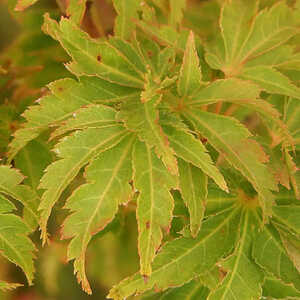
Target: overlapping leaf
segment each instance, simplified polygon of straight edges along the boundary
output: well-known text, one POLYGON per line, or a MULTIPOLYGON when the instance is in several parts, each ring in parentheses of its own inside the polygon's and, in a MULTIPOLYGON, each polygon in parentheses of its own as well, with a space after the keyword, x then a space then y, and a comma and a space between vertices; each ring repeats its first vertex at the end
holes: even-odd
POLYGON ((264 279, 263 272, 260 267, 256 265, 251 256, 252 242, 253 233, 255 234, 253 227, 255 228, 255 224, 251 219, 251 212, 246 211, 240 229, 241 230, 239 243, 232 256, 221 262, 222 266, 227 272, 226 276, 218 287, 210 293, 208 299, 211 300, 236 299, 240 297, 246 300, 258 299, 261 295, 262 288, 261 287, 264 279))
POLYGON ((206 204, 207 192, 207 176, 199 169, 195 167, 191 164, 179 159, 179 174, 180 182, 179 184, 182 196, 189 211, 190 215, 190 224, 191 234, 195 237, 198 233, 200 229, 203 217, 206 204))
MULTIPOLYGON (((33 246, 26 236, 40 223, 44 243, 47 238, 46 225, 53 206, 84 167, 85 183, 77 188, 67 200, 65 206, 71 213, 63 223, 62 238, 72 238, 68 248, 68 260, 74 260, 74 270, 85 291, 91 293, 85 269, 85 254, 91 237, 112 221, 120 205, 126 203, 135 192, 137 197, 138 247, 140 258, 140 272, 117 285, 111 290, 109 297, 121 299, 153 289, 162 291, 159 295, 151 293, 146 299, 207 299, 231 299, 258 299, 261 295, 275 297, 297 297, 300 288, 299 273, 299 204, 290 192, 287 198, 281 193, 274 197, 278 182, 288 189, 292 186, 298 198, 297 169, 293 151, 298 151, 298 109, 299 89, 289 78, 298 78, 299 58, 296 39, 286 44, 299 31, 297 18, 299 3, 292 9, 283 1, 270 1, 276 5, 260 5, 259 1, 235 0, 221 2, 220 33, 207 46, 206 60, 211 67, 223 72, 211 70, 203 60, 201 33, 196 21, 184 20, 183 10, 194 6, 183 0, 165 1, 113 0, 117 15, 113 37, 95 40, 79 28, 85 8, 85 1, 72 0, 67 6, 66 17, 57 22, 45 16, 44 31, 58 41, 72 58, 67 67, 79 80, 63 79, 49 85, 50 91, 34 106, 24 113, 26 124, 17 131, 11 144, 8 161, 13 161, 28 177, 25 182, 36 189, 42 171, 51 160, 47 147, 45 163, 40 163, 44 156, 38 136, 54 127, 50 137, 52 143, 64 136, 54 149, 59 159, 47 167, 39 187, 45 189, 40 206, 41 218, 37 210, 37 197, 30 188, 20 184, 24 178, 7 167, 0 168, 0 202, 1 224, 11 224, 20 236, 3 229, 5 233, 17 245, 16 253, 10 252, 9 246, 2 246, 4 255, 24 269, 31 284, 33 274, 32 257, 33 246), (7 196, 20 201, 24 207, 24 220, 10 213, 15 207, 7 196), (188 30, 183 30, 181 24, 193 24, 199 36, 188 30), (169 232, 172 223, 171 233, 162 246, 163 232, 169 232), (294 97, 290 99, 273 95, 269 96, 261 91, 294 97), (270 224, 257 228, 271 214, 270 224), (27 157, 36 150, 41 152, 37 157, 27 157), (225 116, 235 113, 235 107, 241 109, 232 117, 225 116), (258 119, 252 112, 257 112, 264 120, 258 119), (283 290, 274 295, 273 288, 283 290), (37 162, 33 169, 29 167, 32 162, 37 162), (257 135, 252 140, 250 131, 257 135), (269 166, 266 152, 271 157, 269 166), (181 233, 176 232, 179 222, 181 233), (173 211, 175 198, 177 211, 173 211), (260 216, 253 220, 252 214, 260 216)), ((0 282, 0 290, 14 288, 14 284, 0 282)))
POLYGON ((43 131, 47 130, 51 127, 59 125, 63 121, 68 118, 81 107, 95 103, 108 104, 112 102, 118 102, 126 99, 136 93, 136 89, 129 88, 116 85, 96 77, 81 77, 80 83, 72 79, 64 79, 56 81, 50 84, 49 88, 53 94, 47 95, 38 100, 38 105, 29 107, 24 114, 26 121, 25 126, 14 133, 15 137, 11 143, 8 156, 11 160, 16 154, 20 150, 29 142, 39 136, 43 131))
POLYGON ((182 22, 183 16, 183 11, 186 7, 186 0, 169 0, 170 4, 170 8, 169 23, 174 27, 182 22))
POLYGON ((260 232, 255 236, 253 250, 253 256, 256 263, 279 279, 288 284, 292 284, 296 289, 300 290, 300 278, 299 273, 294 265, 292 261, 287 254, 279 234, 275 227, 271 224, 265 226, 263 231, 260 232))
POLYGON ((172 126, 165 126, 164 128, 171 146, 174 150, 177 156, 199 168, 207 175, 212 178, 221 189, 228 191, 226 183, 222 175, 218 169, 214 165, 211 158, 207 152, 205 147, 200 140, 196 139, 191 133, 184 129, 179 129, 172 126))
POLYGON ((23 175, 12 169, 7 166, 1 166, 0 179, 0 189, 2 193, 15 199, 19 201, 24 207, 24 221, 29 229, 34 230, 38 224, 39 218, 39 214, 37 210, 39 199, 35 192, 27 185, 19 185, 24 179, 23 175))
POLYGON ((174 151, 169 145, 169 142, 167 137, 159 123, 159 112, 156 107, 159 100, 159 96, 155 95, 149 99, 142 101, 137 98, 130 101, 124 102, 118 115, 117 118, 124 121, 127 128, 130 130, 137 132, 141 140, 144 141, 151 146, 154 146, 157 154, 162 160, 167 168, 171 173, 176 174, 178 173, 177 164, 174 151))
POLYGON ((46 189, 42 197, 40 208, 41 212, 40 225, 42 232, 43 243, 45 243, 47 239, 47 222, 53 206, 58 200, 61 194, 75 177, 83 166, 85 165, 100 153, 118 144, 123 137, 126 131, 122 126, 116 125, 111 127, 99 128, 89 128, 82 131, 77 131, 72 135, 68 137, 58 144, 54 150, 60 159, 47 167, 46 172, 41 180, 39 188, 46 189))
POLYGON ((267 167, 262 163, 267 162, 267 158, 265 154, 258 144, 253 140, 249 139, 250 134, 248 130, 235 120, 231 118, 207 112, 194 110, 186 113, 187 118, 192 121, 196 129, 205 137, 206 137, 213 147, 215 147, 220 154, 249 180, 257 191, 262 199, 261 204, 266 214, 271 214, 272 196, 271 190, 276 190, 276 185, 274 179, 268 171, 267 167))
MULTIPOLYGON (((11 196, 23 202, 18 194, 22 185, 18 185, 23 181, 23 176, 17 171, 6 166, 0 166, 0 242, 0 249, 1 255, 21 268, 25 273, 28 283, 32 285, 34 274, 34 265, 33 263, 35 247, 31 240, 27 237, 31 232, 31 228, 18 216, 11 213, 15 208, 15 207, 9 200, 2 196, 2 194, 11 196)), ((11 289, 16 287, 18 285, 1 282, 1 289, 11 289)))
POLYGON ((293 286, 285 284, 281 281, 273 277, 267 277, 265 280, 263 287, 263 296, 266 297, 271 297, 275 299, 298 299, 300 296, 300 292, 296 290, 293 286))
MULTIPOLYGON (((143 72, 137 68, 136 61, 140 60, 138 55, 131 45, 130 45, 124 41, 120 41, 123 47, 116 47, 113 42, 110 43, 93 40, 84 32, 79 29, 75 24, 67 19, 63 18, 59 24, 55 21, 46 16, 44 26, 44 30, 54 38, 58 40, 73 59, 74 61, 68 65, 68 69, 75 74, 80 76, 85 75, 94 75, 106 80, 122 85, 126 86, 139 88, 143 87, 143 72)), ((119 41, 116 37, 114 41, 119 41)))
POLYGON ((197 280, 193 280, 188 283, 180 287, 170 289, 160 294, 156 293, 152 293, 152 295, 143 297, 142 300, 199 300, 206 299, 207 296, 209 292, 209 290, 205 287, 197 280))
POLYGON ((129 39, 131 34, 135 27, 135 24, 134 19, 137 19, 138 15, 137 16, 137 11, 139 7, 141 1, 139 0, 114 0, 113 2, 115 7, 118 14, 118 17, 116 18, 114 30, 116 36, 119 36, 124 39, 129 39))
POLYGON ((140 293, 155 287, 163 290, 171 286, 181 285, 195 277, 198 274, 204 273, 209 269, 223 256, 229 253, 230 249, 235 245, 236 235, 232 233, 237 233, 236 229, 239 224, 240 214, 239 216, 238 209, 229 210, 210 218, 203 222, 201 231, 195 239, 191 238, 180 238, 166 244, 156 257, 153 264, 152 273, 146 283, 139 273, 130 278, 126 279, 112 289, 107 297, 117 300, 122 299, 136 293, 140 293))
POLYGON ((95 160, 91 162, 86 171, 86 175, 87 183, 79 187, 68 200, 65 206, 73 212, 65 221, 63 225, 62 236, 65 238, 73 238, 68 249, 68 260, 75 259, 74 266, 74 271, 77 275, 78 281, 82 282, 82 286, 85 291, 90 294, 91 290, 85 272, 85 253, 89 242, 94 234, 103 229, 114 217, 118 209, 119 204, 128 202, 133 193, 129 183, 132 178, 131 165, 131 154, 133 139, 134 137, 130 136, 124 138, 118 145, 100 154, 95 160))
POLYGON ((297 25, 295 12, 290 9, 283 1, 279 2, 271 7, 258 12, 258 1, 252 1, 238 0, 236 1, 225 2, 222 8, 220 19, 220 27, 222 39, 216 39, 215 42, 207 47, 206 59, 212 68, 221 69, 228 77, 235 76, 252 80, 267 92, 299 97, 299 88, 292 84, 287 77, 273 69, 272 65, 276 66, 274 63, 280 54, 281 65, 289 61, 294 54, 289 52, 290 56, 283 58, 281 51, 287 55, 286 48, 281 48, 277 51, 278 48, 299 32, 297 25), (268 55, 267 61, 258 57, 268 55), (266 61, 270 63, 273 59, 273 63, 268 66, 264 66, 266 61))

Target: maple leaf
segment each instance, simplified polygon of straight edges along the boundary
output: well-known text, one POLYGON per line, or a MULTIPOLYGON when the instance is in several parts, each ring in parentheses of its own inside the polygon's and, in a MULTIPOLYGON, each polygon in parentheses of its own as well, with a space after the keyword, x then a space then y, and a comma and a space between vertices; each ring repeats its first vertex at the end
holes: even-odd
MULTIPOLYGON (((295 13, 282 1, 277 3, 270 8, 258 11, 258 1, 253 1, 238 0, 225 2, 222 7, 220 19, 220 30, 221 36, 207 46, 206 60, 212 68, 220 69, 224 72, 226 77, 238 77, 248 79, 257 83, 263 89, 270 93, 277 93, 295 97, 299 99, 299 88, 291 83, 288 77, 277 71, 272 65, 272 64, 265 66, 265 59, 259 59, 260 56, 268 56, 268 60, 274 58, 274 51, 299 32, 297 25, 295 13)), ((287 63, 293 54, 288 53, 291 55, 281 59, 281 64, 287 63)))
POLYGON ((151 264, 156 252, 161 244, 162 236, 162 229, 169 231, 173 207, 173 199, 169 191, 172 187, 176 187, 177 183, 175 178, 169 174, 167 170, 159 159, 155 155, 149 146, 141 142, 136 142, 133 154, 134 186, 140 193, 137 200, 137 216, 139 233, 138 244, 139 249, 141 270, 140 271, 142 275, 147 277, 151 275, 151 264))
POLYGON ((240 228, 240 237, 238 246, 236 248, 234 253, 225 260, 219 263, 227 273, 222 282, 209 294, 208 298, 209 300, 218 299, 218 300, 225 299, 234 299, 241 296, 245 299, 254 299, 260 297, 262 288, 262 284, 264 279, 263 272, 260 267, 256 265, 251 256, 252 243, 255 224, 251 217, 251 212, 246 211, 240 228), (244 280, 248 277, 247 281, 244 280))
POLYGON ((107 297, 115 299, 122 299, 136 293, 140 293, 150 289, 155 286, 158 289, 165 289, 171 286, 181 285, 195 277, 197 273, 200 274, 211 268, 222 256, 229 252, 235 242, 236 237, 231 233, 236 232, 235 228, 238 226, 240 217, 237 209, 226 211, 208 219, 203 222, 201 231, 196 238, 180 238, 166 244, 156 257, 153 263, 152 272, 146 283, 141 275, 137 274, 130 278, 126 279, 112 289, 107 297), (214 247, 217 243, 220 247, 214 247))
MULTIPOLYGON (((16 209, 15 205, 6 197, 10 196, 21 202, 24 206, 27 205, 25 197, 20 196, 26 186, 20 185, 23 180, 23 176, 18 171, 7 166, 0 165, 0 170, 0 247, 1 255, 11 262, 17 265, 24 271, 29 285, 32 285, 34 274, 34 265, 33 263, 35 247, 34 245, 28 236, 32 230, 24 221, 22 218, 12 213, 12 211, 16 209)), ((12 284, 1 281, 0 289, 7 290, 15 288, 20 284, 12 284)))
MULTIPOLYGON (((251 300, 265 296, 274 298, 299 297, 299 232, 299 179, 297 154, 299 150, 299 89, 297 85, 299 65, 298 40, 296 36, 299 32, 299 1, 290 4, 280 1, 271 6, 266 2, 239 0, 207 3, 188 3, 184 0, 149 1, 131 0, 114 0, 112 4, 117 14, 112 36, 93 39, 81 27, 86 1, 69 0, 64 16, 58 22, 45 14, 43 30, 65 49, 72 60, 65 66, 77 79, 60 79, 48 85, 49 91, 23 114, 25 122, 14 134, 5 162, 14 164, 27 178, 7 166, 0 166, 0 216, 5 224, 13 225, 15 232, 9 232, 3 227, 5 237, 18 245, 19 256, 10 251, 8 243, 0 243, 3 255, 23 269, 31 285, 33 278, 33 245, 27 236, 40 225, 43 244, 48 240, 47 224, 54 205, 62 199, 69 214, 62 224, 61 237, 69 240, 67 259, 74 260, 74 271, 85 292, 91 293, 86 266, 86 253, 93 236, 103 230, 101 236, 119 221, 115 219, 120 206, 131 200, 130 209, 136 209, 140 271, 113 287, 108 296, 117 300, 140 294, 142 299, 234 299, 240 297, 251 300), (24 205, 22 218, 12 213, 14 208, 11 198, 24 205), (194 16, 198 8, 203 9, 200 16, 207 13, 211 24, 194 16), (217 25, 218 2, 221 6, 218 34, 210 34, 217 25)), ((18 284, 0 281, 0 290, 14 289, 18 284)), ((35 0, 19 1, 19 5, 31 4, 35 0)), ((95 17, 92 8, 87 11, 93 21, 95 17)))
POLYGON ((123 204, 129 201, 133 193, 129 183, 132 178, 130 152, 131 152, 134 136, 126 137, 115 147, 102 153, 90 163, 85 173, 87 183, 80 186, 68 200, 65 207, 73 212, 64 222, 62 232, 62 238, 73 238, 68 248, 68 260, 75 259, 74 266, 74 270, 85 291, 90 294, 91 290, 85 272, 85 254, 87 246, 93 235, 104 228, 114 217, 120 204, 123 204), (114 164, 110 163, 114 159, 114 164))

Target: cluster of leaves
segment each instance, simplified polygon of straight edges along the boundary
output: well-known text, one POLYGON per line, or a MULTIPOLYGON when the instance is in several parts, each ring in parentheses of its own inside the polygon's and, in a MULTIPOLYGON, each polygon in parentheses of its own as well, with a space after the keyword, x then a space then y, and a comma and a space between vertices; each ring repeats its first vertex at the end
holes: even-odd
MULTIPOLYGON (((69 13, 58 22, 46 14, 43 27, 43 31, 59 42, 73 60, 65 66, 77 79, 68 78, 55 81, 48 85, 50 91, 23 114, 27 122, 15 133, 6 157, 6 164, 0 167, 1 214, 0 247, 2 255, 22 268, 31 284, 33 277, 33 245, 27 235, 39 226, 43 243, 48 241, 47 223, 54 206, 77 176, 82 176, 82 182, 66 200, 65 207, 70 213, 61 226, 61 238, 71 239, 68 248, 68 260, 74 260, 74 272, 86 293, 92 293, 85 270, 85 254, 93 235, 104 229, 115 217, 120 206, 135 203, 138 229, 138 250, 140 258, 140 271, 113 287, 107 298, 123 299, 136 294, 144 294, 142 299, 258 299, 263 296, 277 298, 300 297, 300 233, 299 178, 294 158, 299 151, 300 89, 297 85, 300 80, 299 34, 300 30, 300 0, 289 4, 282 0, 273 4, 257 1, 237 0, 214 2, 214 7, 220 14, 217 32, 206 31, 200 26, 194 33, 183 25, 192 23, 197 28, 197 20, 185 20, 184 10, 188 8, 185 0, 146 1, 132 0, 113 0, 117 15, 113 37, 93 39, 79 27, 85 8, 85 1, 71 1, 69 13), (31 178, 31 188, 22 183, 23 178, 19 172, 9 167, 10 163, 21 166, 23 161, 19 152, 30 145, 27 155, 47 155, 38 170, 45 168, 44 176, 31 178), (57 159, 49 165, 49 153, 35 144, 41 137, 48 138, 57 159), (23 218, 13 214, 12 198, 20 201, 24 206, 23 218)), ((0 289, 14 288, 15 284, 0 282, 0 289)), ((18 9, 23 6, 36 1, 19 1, 18 9)), ((205 4, 199 2, 192 9, 205 9, 205 4)))

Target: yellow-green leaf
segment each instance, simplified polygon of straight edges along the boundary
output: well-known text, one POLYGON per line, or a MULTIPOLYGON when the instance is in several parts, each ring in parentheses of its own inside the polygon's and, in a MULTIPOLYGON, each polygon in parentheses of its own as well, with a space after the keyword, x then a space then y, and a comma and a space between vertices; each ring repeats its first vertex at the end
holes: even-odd
POLYGON ((168 231, 170 227, 170 223, 172 218, 172 211, 174 206, 172 197, 169 190, 173 187, 176 187, 176 180, 166 169, 160 159, 158 159, 150 146, 143 142, 137 141, 134 148, 133 157, 134 181, 135 188, 140 192, 137 201, 137 214, 139 234, 138 244, 140 259, 140 271, 142 275, 147 277, 151 275, 151 264, 156 252, 161 245, 162 235, 162 230, 168 231))

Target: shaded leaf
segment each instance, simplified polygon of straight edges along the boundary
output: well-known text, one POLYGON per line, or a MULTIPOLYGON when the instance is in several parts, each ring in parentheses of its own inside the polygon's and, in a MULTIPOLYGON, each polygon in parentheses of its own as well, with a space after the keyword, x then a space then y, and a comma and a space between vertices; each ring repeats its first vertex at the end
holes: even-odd
POLYGON ((264 164, 267 160, 266 155, 257 143, 253 140, 247 139, 250 135, 247 129, 234 119, 232 118, 201 111, 189 111, 186 115, 187 118, 192 121, 197 131, 199 131, 224 158, 232 165, 244 175, 246 179, 250 181, 258 193, 261 198, 261 204, 266 214, 271 214, 272 196, 271 190, 276 190, 276 185, 274 179, 264 164))
POLYGON ((152 296, 148 296, 142 297, 142 300, 204 300, 206 299, 209 292, 209 290, 196 280, 193 280, 188 283, 183 285, 183 286, 175 288, 171 288, 159 295, 159 294, 155 293, 154 292, 152 296))
POLYGON ((28 281, 29 285, 32 285, 34 274, 34 268, 33 261, 34 255, 33 253, 35 249, 34 245, 28 237, 28 235, 31 231, 29 227, 23 222, 21 218, 15 215, 11 214, 0 214, 0 249, 1 255, 7 259, 21 268, 24 272, 28 281))
POLYGON ((253 231, 253 223, 251 219, 251 213, 247 210, 241 223, 239 243, 234 253, 225 260, 220 263, 221 265, 227 272, 226 276, 218 287, 210 293, 208 298, 209 300, 236 299, 240 297, 246 300, 259 299, 262 292, 261 284, 262 285, 264 278, 262 270, 256 265, 251 256, 252 243, 253 231))
POLYGON ((294 231, 295 233, 300 234, 300 206, 292 205, 277 205, 279 206, 275 206, 272 208, 274 217, 280 222, 290 229, 294 231))
MULTIPOLYGON (((18 171, 7 166, 0 166, 0 192, 17 200, 24 206, 24 220, 26 224, 26 227, 30 228, 32 231, 35 230, 38 223, 39 218, 39 214, 37 210, 38 202, 39 204, 39 199, 34 191, 28 186, 19 184, 25 179, 22 174, 18 171)), ((5 200, 1 200, 5 202, 8 209, 10 206, 5 200)))
POLYGON ((48 146, 41 140, 33 140, 27 144, 24 148, 19 151, 14 160, 15 166, 16 167, 21 170, 22 174, 23 174, 28 178, 25 178, 24 183, 36 190, 39 184, 41 178, 43 174, 43 171, 46 167, 52 160, 52 154, 51 154, 48 146))
POLYGON ((299 299, 300 295, 300 292, 298 291, 291 285, 284 284, 283 282, 273 277, 267 277, 265 280, 263 287, 263 296, 266 297, 271 297, 274 299, 299 299))
POLYGON ((154 287, 164 290, 169 287, 177 286, 189 281, 197 275, 207 272, 222 256, 226 256, 234 245, 236 240, 235 230, 238 226, 240 217, 237 209, 233 210, 228 210, 222 213, 212 217, 203 222, 201 231, 196 238, 180 238, 166 244, 162 249, 154 260, 152 274, 146 282, 139 273, 130 278, 126 279, 113 288, 107 296, 116 300, 122 299, 134 294, 146 291, 154 287))
POLYGON ((300 278, 299 273, 291 260, 288 256, 285 250, 281 240, 279 234, 275 228, 270 224, 264 226, 264 230, 260 232, 255 236, 253 248, 253 257, 256 262, 263 268, 267 271, 271 273, 277 278, 288 284, 292 283, 296 289, 300 290, 300 278))

